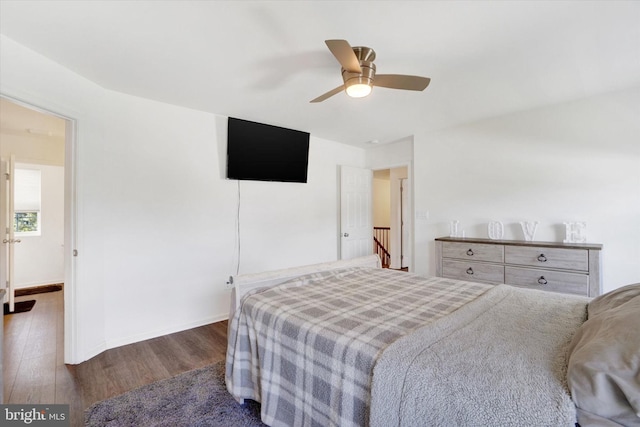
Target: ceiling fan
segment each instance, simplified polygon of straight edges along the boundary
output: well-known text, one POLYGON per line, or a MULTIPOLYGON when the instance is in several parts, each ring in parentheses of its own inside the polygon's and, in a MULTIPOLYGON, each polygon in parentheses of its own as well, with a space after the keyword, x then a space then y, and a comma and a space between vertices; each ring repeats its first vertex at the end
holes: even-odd
POLYGON ((310 101, 312 103, 321 102, 345 89, 348 96, 356 98, 367 96, 371 91, 373 86, 407 90, 420 91, 424 90, 430 83, 430 78, 410 75, 390 74, 382 74, 376 75, 376 68, 373 62, 376 56, 375 51, 368 47, 353 47, 345 40, 326 40, 325 42, 329 49, 336 58, 342 67, 341 71, 344 84, 337 87, 310 101))

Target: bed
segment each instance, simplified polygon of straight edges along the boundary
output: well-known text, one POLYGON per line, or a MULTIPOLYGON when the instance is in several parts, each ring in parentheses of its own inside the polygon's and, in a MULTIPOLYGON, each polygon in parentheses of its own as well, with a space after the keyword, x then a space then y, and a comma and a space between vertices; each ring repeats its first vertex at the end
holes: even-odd
POLYGON ((247 398, 261 403, 261 419, 269 426, 296 426, 531 425, 573 426, 577 420, 583 425, 637 425, 640 421, 639 328, 632 326, 640 323, 640 284, 591 300, 583 297, 440 278, 429 278, 382 268, 376 255, 343 262, 334 262, 234 278, 225 379, 229 391, 240 404, 247 398), (620 343, 610 332, 601 335, 602 324, 616 323, 625 333, 624 350, 611 350, 620 343))

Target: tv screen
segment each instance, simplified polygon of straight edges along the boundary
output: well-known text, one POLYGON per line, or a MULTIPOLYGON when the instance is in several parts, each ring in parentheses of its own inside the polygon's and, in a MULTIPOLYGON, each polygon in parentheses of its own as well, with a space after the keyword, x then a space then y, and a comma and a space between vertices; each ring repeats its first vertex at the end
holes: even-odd
POLYGON ((230 117, 228 121, 227 166, 227 179, 290 182, 307 183, 308 152, 309 148, 309 133, 244 120, 230 117))

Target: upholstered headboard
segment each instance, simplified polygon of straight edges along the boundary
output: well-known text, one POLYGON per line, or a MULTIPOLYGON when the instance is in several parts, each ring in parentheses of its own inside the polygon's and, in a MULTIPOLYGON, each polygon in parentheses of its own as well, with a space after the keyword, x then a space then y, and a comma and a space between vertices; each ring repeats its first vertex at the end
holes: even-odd
POLYGON ((317 272, 349 267, 362 267, 381 268, 381 261, 377 254, 346 260, 342 260, 290 268, 259 273, 231 276, 230 280, 233 285, 229 318, 232 318, 235 311, 239 306, 242 297, 249 291, 256 288, 269 287, 274 286, 303 275, 317 272))

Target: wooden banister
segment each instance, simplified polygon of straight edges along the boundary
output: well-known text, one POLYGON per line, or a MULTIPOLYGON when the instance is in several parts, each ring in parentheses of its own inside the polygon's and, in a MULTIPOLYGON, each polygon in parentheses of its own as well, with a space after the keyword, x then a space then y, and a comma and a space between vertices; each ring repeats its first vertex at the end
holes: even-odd
POLYGON ((390 253, 388 249, 389 243, 390 227, 374 227, 374 250, 379 256, 382 262, 382 267, 388 268, 390 264, 390 253))

